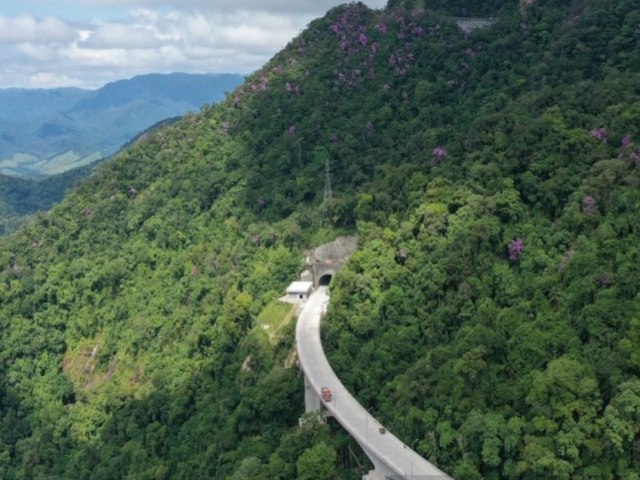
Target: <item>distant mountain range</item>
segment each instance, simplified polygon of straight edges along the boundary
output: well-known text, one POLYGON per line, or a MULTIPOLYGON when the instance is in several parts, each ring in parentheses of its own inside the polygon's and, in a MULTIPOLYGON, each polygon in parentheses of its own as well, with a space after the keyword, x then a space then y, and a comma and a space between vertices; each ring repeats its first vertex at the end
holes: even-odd
POLYGON ((59 173, 98 161, 112 154, 141 131, 164 119, 199 110, 202 105, 218 102, 224 98, 225 92, 232 90, 243 81, 244 76, 232 74, 210 75, 176 73, 172 74, 150 74, 110 83, 97 90, 63 88, 39 90, 23 89, 0 89, 0 174, 24 177, 37 177, 59 173))

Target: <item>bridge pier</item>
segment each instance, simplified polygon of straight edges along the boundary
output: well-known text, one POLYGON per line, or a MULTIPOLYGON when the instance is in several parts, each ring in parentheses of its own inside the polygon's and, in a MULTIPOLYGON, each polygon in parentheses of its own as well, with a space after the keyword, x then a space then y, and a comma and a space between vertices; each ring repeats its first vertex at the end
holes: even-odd
POLYGON ((363 480, 391 480, 397 478, 392 471, 391 471, 374 455, 370 452, 361 444, 360 445, 363 451, 369 459, 374 465, 374 470, 371 470, 370 472, 363 476, 363 480))
POLYGON ((385 480, 385 477, 379 476, 374 469, 367 474, 365 474, 362 478, 362 480, 385 480))
POLYGON ((321 411, 322 407, 320 396, 315 392, 308 379, 306 375, 304 376, 305 396, 305 413, 321 411))
POLYGON ((305 414, 316 413, 319 421, 326 423, 326 419, 332 415, 323 405, 320 397, 313 388, 306 375, 304 375, 305 395, 305 414))

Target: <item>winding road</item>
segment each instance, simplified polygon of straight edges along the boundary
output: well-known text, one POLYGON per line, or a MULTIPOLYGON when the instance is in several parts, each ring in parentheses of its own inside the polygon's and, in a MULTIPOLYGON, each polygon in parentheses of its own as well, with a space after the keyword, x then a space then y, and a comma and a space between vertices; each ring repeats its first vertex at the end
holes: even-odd
POLYGON ((331 367, 326 357, 322 346, 320 334, 321 317, 329 302, 328 287, 318 287, 307 300, 299 315, 296 327, 296 342, 299 362, 304 372, 308 384, 320 398, 321 387, 328 387, 332 393, 332 401, 322 403, 326 409, 358 443, 373 462, 376 467, 374 474, 380 475, 379 470, 388 478, 398 479, 443 480, 452 480, 446 474, 427 461, 402 442, 389 431, 381 430, 382 426, 349 392, 341 382, 331 367))

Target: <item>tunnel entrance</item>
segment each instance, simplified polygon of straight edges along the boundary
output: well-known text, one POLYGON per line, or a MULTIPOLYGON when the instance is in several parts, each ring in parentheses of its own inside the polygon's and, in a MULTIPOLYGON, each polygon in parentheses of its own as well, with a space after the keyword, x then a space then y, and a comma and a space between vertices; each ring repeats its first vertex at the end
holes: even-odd
POLYGON ((319 278, 318 283, 319 286, 329 286, 330 283, 332 279, 332 275, 330 274, 325 274, 319 278))

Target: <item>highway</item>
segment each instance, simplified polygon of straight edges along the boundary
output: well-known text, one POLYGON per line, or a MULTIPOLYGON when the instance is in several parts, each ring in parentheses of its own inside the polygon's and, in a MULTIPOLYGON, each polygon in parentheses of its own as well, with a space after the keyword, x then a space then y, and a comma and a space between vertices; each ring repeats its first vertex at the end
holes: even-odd
POLYGON ((348 391, 340 381, 331 367, 326 357, 321 343, 320 330, 322 314, 329 302, 328 287, 318 287, 306 302, 299 315, 296 327, 296 343, 299 362, 311 386, 319 396, 322 387, 330 388, 333 398, 328 402, 322 402, 325 407, 359 444, 368 456, 377 458, 393 475, 393 479, 452 480, 446 474, 427 461, 402 442, 390 432, 381 433, 381 425, 348 391))

